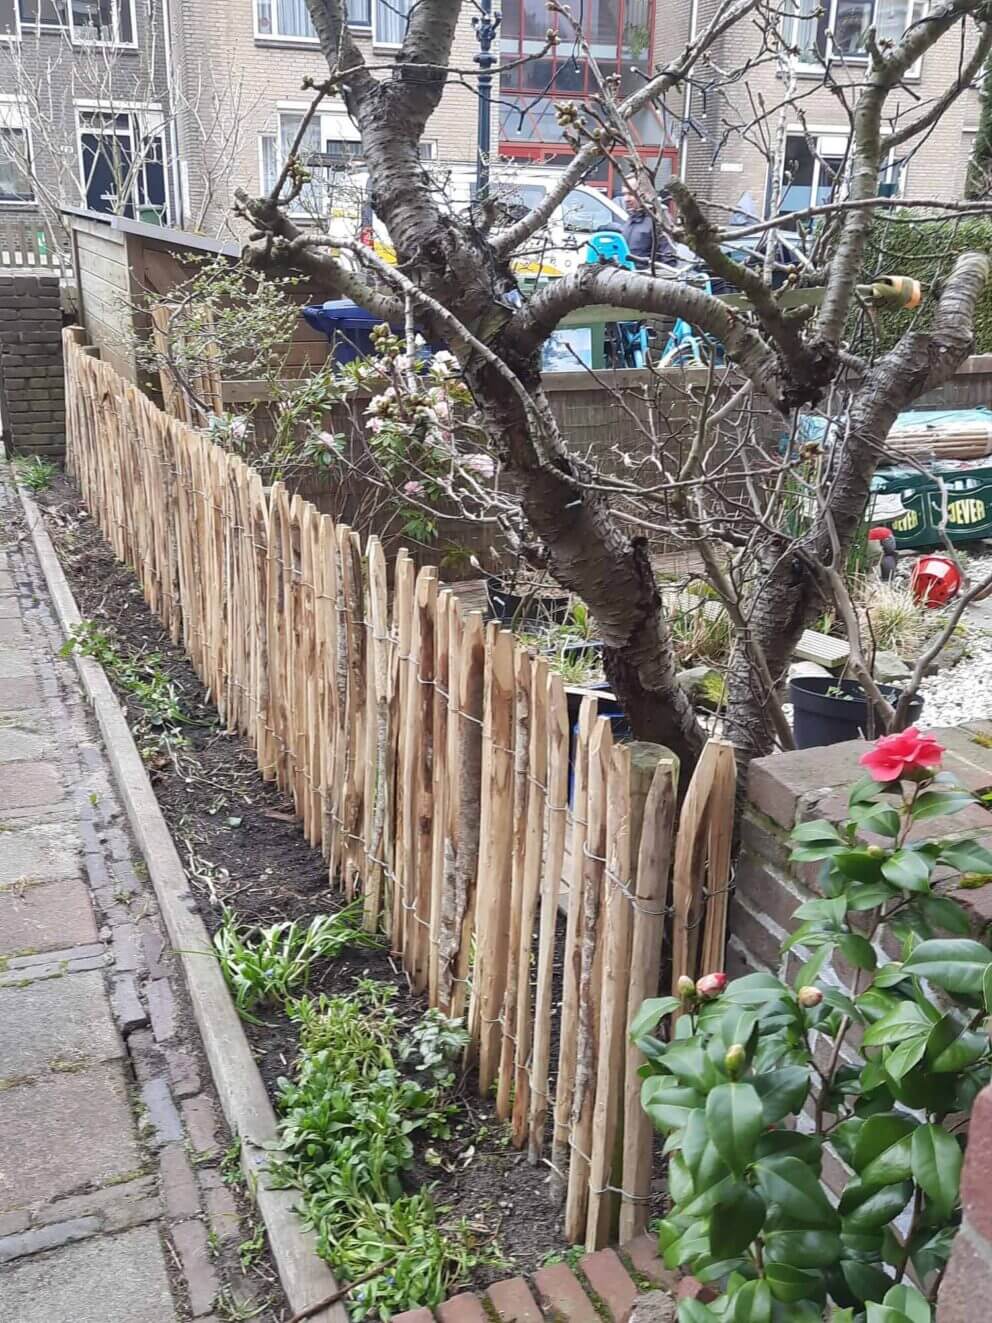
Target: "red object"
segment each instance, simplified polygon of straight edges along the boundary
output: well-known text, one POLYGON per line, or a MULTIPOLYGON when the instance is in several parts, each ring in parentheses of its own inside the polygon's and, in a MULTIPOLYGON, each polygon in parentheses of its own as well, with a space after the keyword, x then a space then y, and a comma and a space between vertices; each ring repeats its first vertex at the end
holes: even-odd
POLYGON ((949 557, 933 554, 920 557, 915 563, 911 578, 911 588, 915 600, 930 607, 940 607, 954 598, 962 585, 962 578, 957 566, 949 557))
POLYGON ((726 987, 728 980, 727 975, 723 972, 714 972, 703 976, 696 982, 695 991, 703 1000, 711 1000, 720 995, 726 987))
POLYGON ((870 529, 868 536, 868 541, 882 541, 893 536, 891 529, 883 526, 878 526, 870 529))
POLYGON ((931 775, 940 765, 944 749, 932 735, 918 731, 914 726, 901 732, 879 738, 871 749, 860 757, 859 764, 867 768, 872 779, 885 783, 893 781, 905 776, 931 775))

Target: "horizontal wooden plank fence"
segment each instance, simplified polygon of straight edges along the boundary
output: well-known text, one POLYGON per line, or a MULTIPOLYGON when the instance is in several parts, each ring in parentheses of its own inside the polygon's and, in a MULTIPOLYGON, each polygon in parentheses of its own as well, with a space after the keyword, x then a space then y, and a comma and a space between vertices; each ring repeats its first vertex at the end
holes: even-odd
POLYGON ((532 1162, 549 1164, 549 1179, 564 1205, 567 1236, 594 1248, 644 1229, 650 1204, 653 1136, 639 1103, 639 1054, 628 1039, 629 1020, 665 976, 696 975, 723 962, 735 761, 729 744, 710 741, 695 773, 675 833, 677 764, 660 746, 618 743, 589 695, 571 732, 563 680, 517 641, 439 587, 436 570, 399 553, 390 579, 380 543, 332 521, 278 483, 269 489, 247 464, 164 412, 81 344, 78 330, 66 334, 68 465, 118 558, 131 565, 174 642, 181 640, 229 728, 252 740, 262 773, 291 795, 307 837, 328 858, 330 885, 362 900, 365 925, 386 932, 415 989, 447 1014, 467 1018, 480 1093, 494 1091, 496 1109, 532 1162))

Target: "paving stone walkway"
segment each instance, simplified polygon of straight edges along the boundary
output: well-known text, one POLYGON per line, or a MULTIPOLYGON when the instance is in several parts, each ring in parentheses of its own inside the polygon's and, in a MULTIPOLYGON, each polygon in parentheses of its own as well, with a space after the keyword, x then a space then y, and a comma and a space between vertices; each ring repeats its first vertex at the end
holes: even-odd
MULTIPOLYGON (((6 464, 0 461, 0 1320, 7 1323, 216 1323, 259 1304, 255 1282, 227 1271, 237 1245, 247 1234, 219 1169, 226 1140, 174 959, 166 945, 154 895, 111 782, 110 772, 70 663, 58 657, 61 638, 6 464)), ((266 1306, 251 1317, 275 1319, 266 1306)))

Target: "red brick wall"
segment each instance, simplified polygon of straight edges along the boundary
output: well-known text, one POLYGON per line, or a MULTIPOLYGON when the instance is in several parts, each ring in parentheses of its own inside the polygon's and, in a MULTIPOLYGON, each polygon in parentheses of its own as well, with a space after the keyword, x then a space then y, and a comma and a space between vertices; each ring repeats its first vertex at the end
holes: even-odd
POLYGON ((988 1317, 992 1298, 992 1182, 989 1178, 992 1173, 992 1085, 979 1094, 973 1110, 969 1129, 968 1146, 962 1178, 962 1202, 964 1213, 964 1224, 955 1241, 951 1258, 938 1300, 937 1323, 972 1323, 988 1317))

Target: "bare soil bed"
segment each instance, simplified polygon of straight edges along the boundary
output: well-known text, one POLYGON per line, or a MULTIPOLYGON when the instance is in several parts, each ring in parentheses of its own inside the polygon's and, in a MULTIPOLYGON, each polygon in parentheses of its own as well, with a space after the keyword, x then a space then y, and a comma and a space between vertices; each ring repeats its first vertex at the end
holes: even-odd
MULTIPOLYGON (((120 654, 133 659, 155 656, 155 666, 173 685, 185 718, 180 739, 157 739, 141 703, 110 674, 142 751, 159 801, 185 865, 198 907, 211 934, 221 925, 224 906, 233 910, 242 925, 258 925, 334 912, 343 902, 329 884, 325 860, 305 841, 290 802, 258 773, 253 750, 240 736, 227 733, 181 647, 172 643, 146 605, 131 570, 117 562, 74 487, 60 475, 48 490, 36 494, 82 615, 106 634, 120 654)), ((458 1081, 456 1122, 449 1142, 433 1141, 430 1166, 420 1151, 410 1182, 415 1189, 431 1184, 436 1203, 451 1217, 466 1217, 500 1260, 478 1270, 465 1286, 476 1289, 514 1272, 528 1272, 564 1248, 559 1209, 549 1192, 547 1166, 534 1167, 512 1145, 489 1100, 480 1098, 471 1075, 458 1081)), ((403 1022, 413 1022, 424 1012, 425 1002, 412 995, 404 973, 385 948, 347 950, 337 959, 316 964, 308 991, 347 995, 359 978, 370 976, 396 985, 396 1008, 403 1022)), ((266 1005, 245 1029, 272 1097, 278 1078, 290 1073, 296 1053, 295 1026, 278 1010, 266 1005)))

